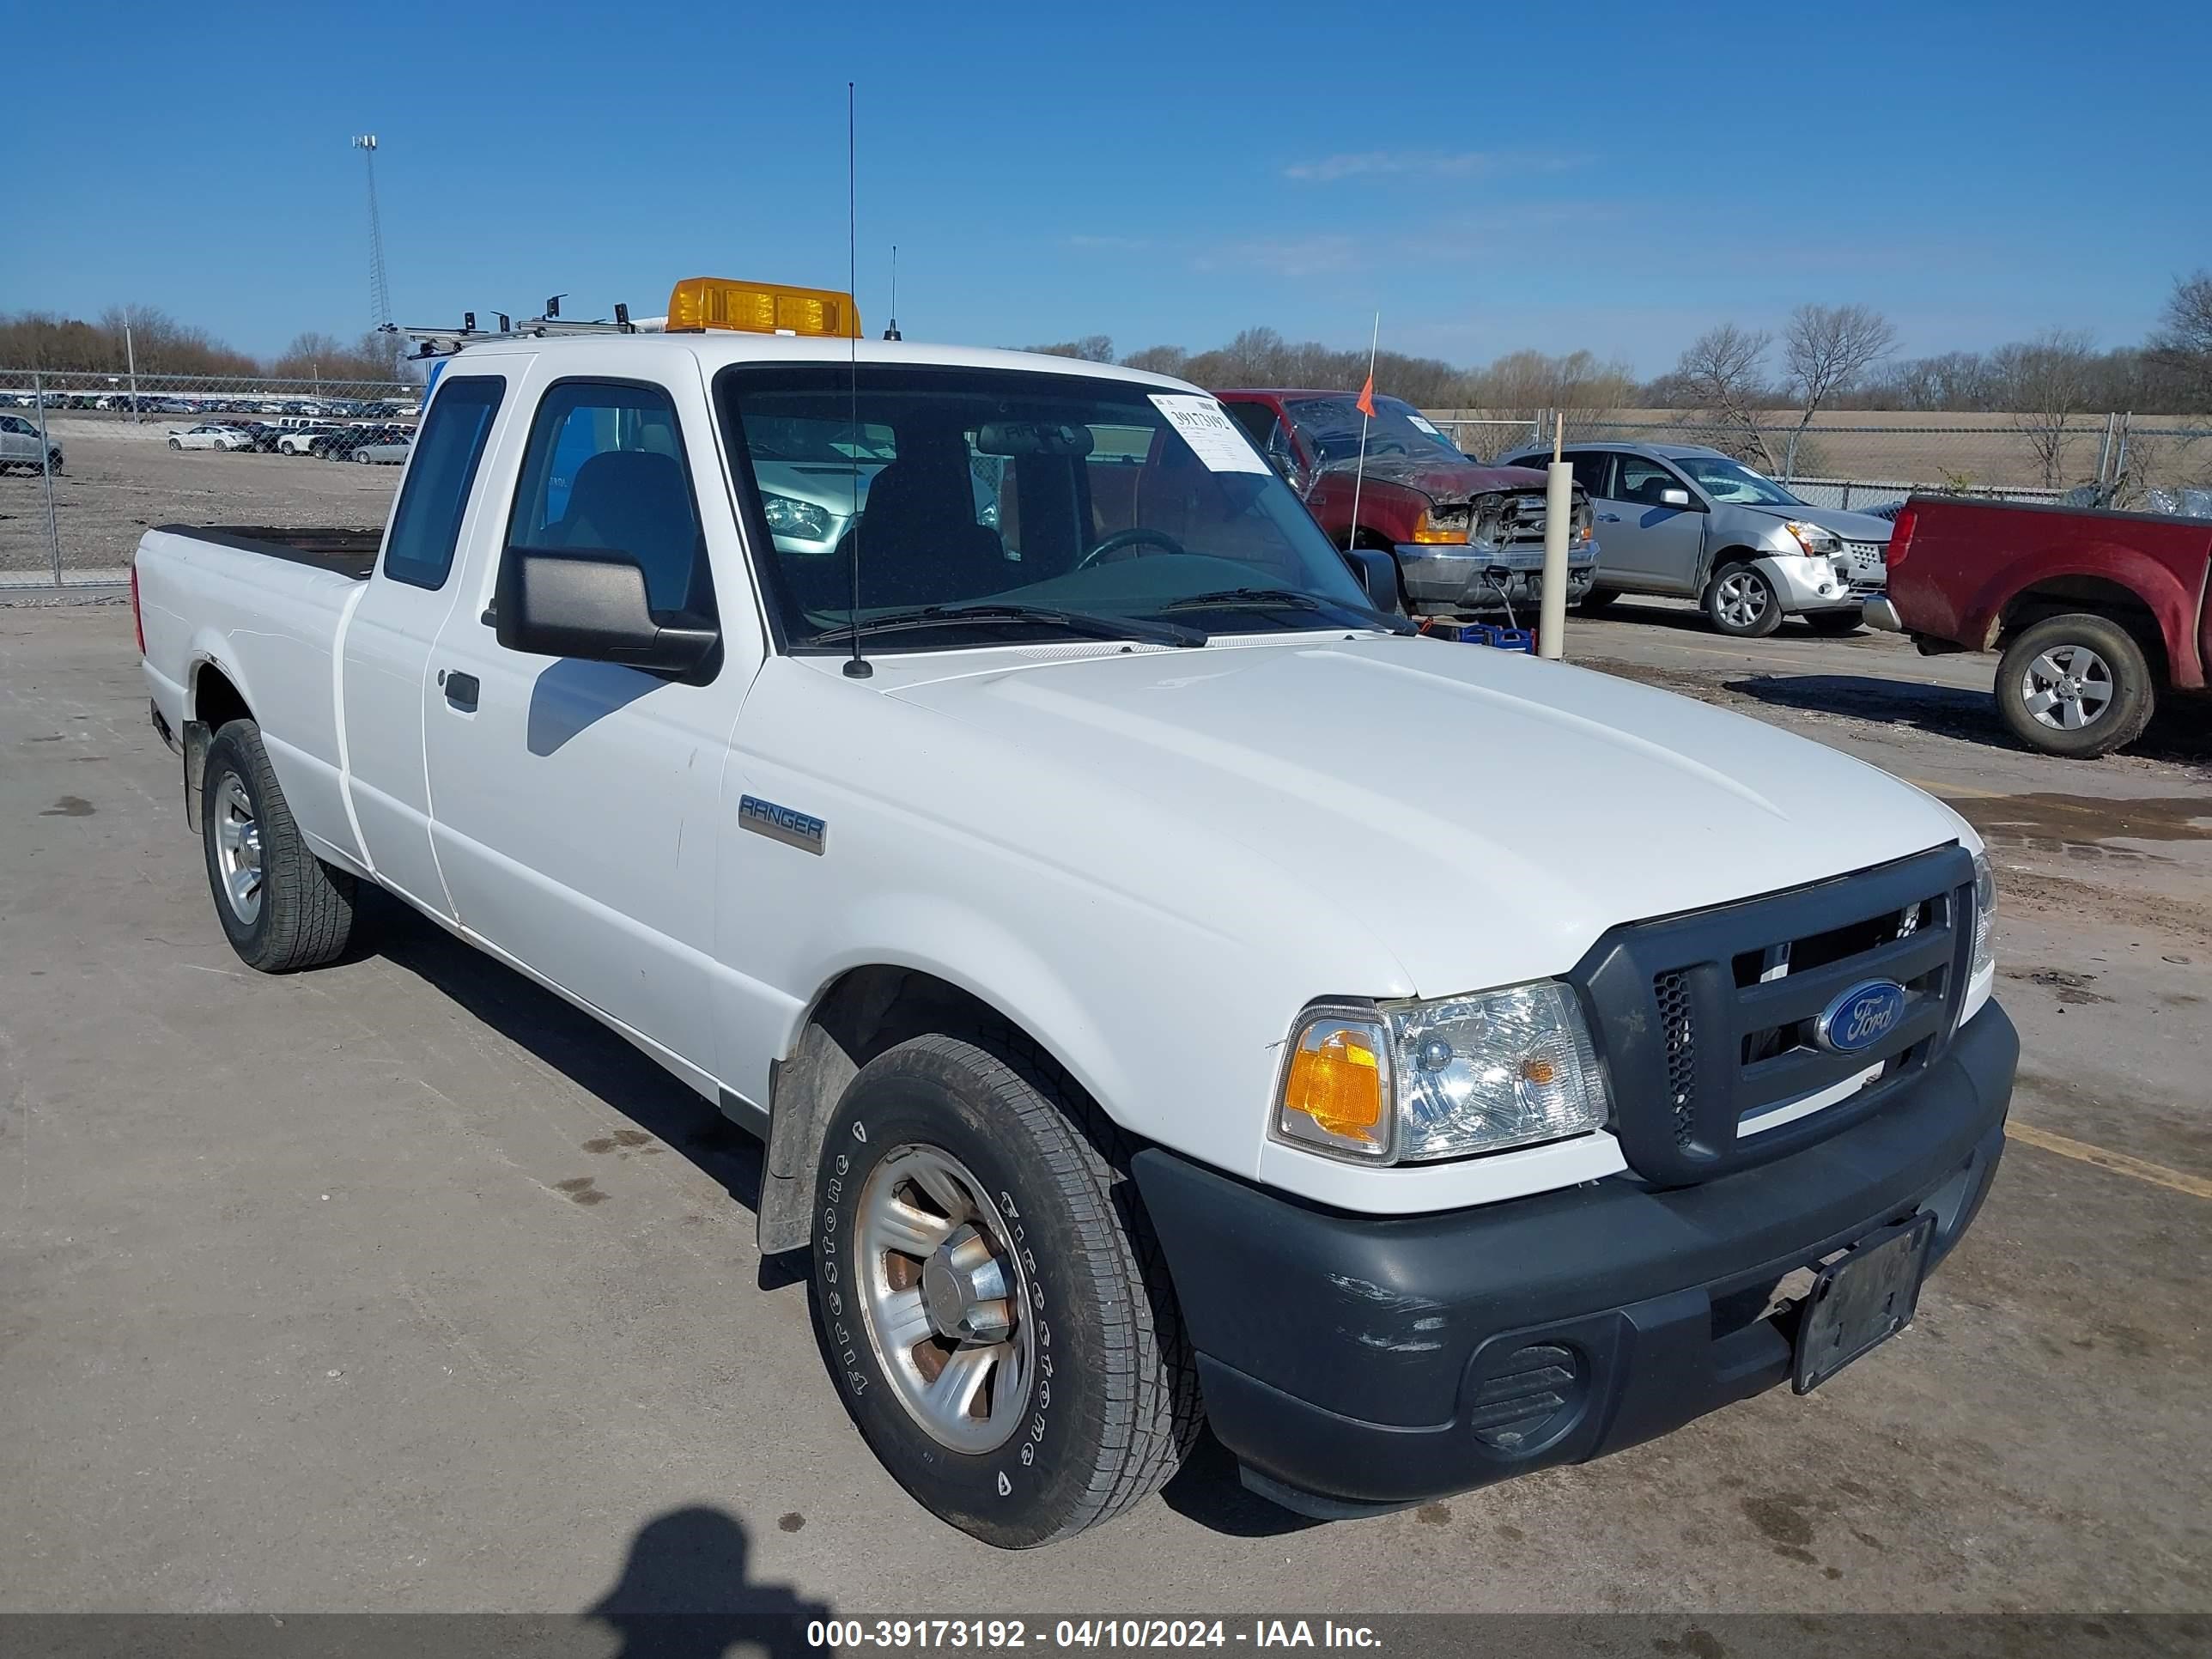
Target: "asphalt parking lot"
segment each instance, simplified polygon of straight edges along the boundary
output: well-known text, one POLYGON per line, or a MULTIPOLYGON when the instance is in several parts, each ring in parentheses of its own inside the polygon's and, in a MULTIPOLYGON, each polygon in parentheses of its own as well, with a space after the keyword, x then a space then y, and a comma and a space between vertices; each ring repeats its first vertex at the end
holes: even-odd
POLYGON ((125 607, 0 606, 0 1610, 582 1609, 623 1593, 679 1606, 806 1606, 854 1614, 1344 1609, 2200 1611, 2212 1606, 2212 1423, 2203 1263, 2212 1237, 2212 1107, 2204 1066, 2212 932, 2212 725, 2165 721, 2138 755, 2066 763, 2008 748, 1986 702, 1987 659, 1919 659, 1897 639, 1721 641, 1672 606, 1633 606, 1571 631, 1576 659, 1742 709, 1854 753, 1951 799, 1989 836, 2001 875, 2000 991, 2024 1036, 2013 1142, 1981 1223, 1926 1291, 1914 1328, 1806 1400, 1772 1393, 1615 1458, 1370 1521, 1312 1526, 1246 1495, 1214 1451, 1130 1517, 1049 1552, 1009 1559, 932 1520, 878 1470, 825 1383, 797 1273, 754 1249, 755 1149, 706 1105, 580 1014, 395 907, 380 907, 354 957, 325 971, 275 980, 244 971, 216 925, 172 757, 148 728, 125 607))

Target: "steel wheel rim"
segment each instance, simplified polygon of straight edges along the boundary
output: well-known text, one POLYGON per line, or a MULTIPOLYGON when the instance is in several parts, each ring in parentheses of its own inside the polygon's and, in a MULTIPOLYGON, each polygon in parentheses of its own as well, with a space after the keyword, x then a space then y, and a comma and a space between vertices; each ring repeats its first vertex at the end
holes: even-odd
POLYGON ((228 907, 241 923, 250 926, 258 919, 263 896, 262 837, 252 800, 236 773, 226 773, 219 785, 212 808, 218 874, 228 907))
POLYGON ((2059 644, 2039 653, 2024 669, 2020 687, 2023 703, 2030 715, 2045 727, 2064 731, 2080 731, 2103 717, 2117 693, 2111 665, 2093 648, 2082 644, 2059 644))
POLYGON ((854 1256, 864 1327, 877 1359, 902 1404, 924 1431, 946 1449, 970 1455, 988 1454, 1006 1443, 1022 1425, 1035 1370, 1035 1329, 1027 1316, 1028 1279, 998 1207, 966 1166, 936 1147, 908 1144, 891 1150, 872 1172, 855 1207, 854 1256))
POLYGON ((1718 592, 1719 608, 1723 620, 1735 628, 1753 625, 1764 613, 1769 602, 1764 580, 1753 572, 1737 572, 1723 579, 1718 592))

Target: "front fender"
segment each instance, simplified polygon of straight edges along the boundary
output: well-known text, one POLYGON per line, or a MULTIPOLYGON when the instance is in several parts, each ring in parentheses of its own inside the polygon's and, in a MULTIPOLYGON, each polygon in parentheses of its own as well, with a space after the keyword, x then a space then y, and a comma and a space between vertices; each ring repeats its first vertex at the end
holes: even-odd
POLYGON ((850 917, 835 935, 868 942, 822 955, 811 976, 817 989, 806 1005, 794 1007, 772 1051, 788 1058, 830 988, 857 969, 890 968, 927 974, 957 988, 1000 1012, 1039 1043, 1093 1098, 1104 1105, 1133 1098, 1133 1073, 1091 1013, 1091 1003, 1048 960, 1006 923, 944 893, 911 890, 870 896, 866 918, 850 917))

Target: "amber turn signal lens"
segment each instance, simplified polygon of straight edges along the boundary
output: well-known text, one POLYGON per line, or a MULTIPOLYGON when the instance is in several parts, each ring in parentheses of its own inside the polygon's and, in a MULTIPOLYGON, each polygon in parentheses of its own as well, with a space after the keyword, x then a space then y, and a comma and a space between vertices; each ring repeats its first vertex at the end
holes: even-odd
POLYGON ((1383 1115, 1382 1078, 1376 1050, 1368 1035, 1354 1028, 1337 1027, 1310 1030, 1291 1059, 1284 1093, 1284 1109, 1304 1115, 1328 1134, 1379 1146, 1383 1115))

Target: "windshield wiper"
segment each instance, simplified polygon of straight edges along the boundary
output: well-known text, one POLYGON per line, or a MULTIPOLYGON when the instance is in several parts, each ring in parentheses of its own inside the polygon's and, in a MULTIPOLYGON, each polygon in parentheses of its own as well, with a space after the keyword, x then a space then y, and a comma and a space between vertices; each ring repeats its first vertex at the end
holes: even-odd
POLYGON ((975 623, 1041 624, 1091 638, 1188 647, 1203 647, 1209 637, 1204 631, 1182 624, 1154 620, 1101 616, 1054 608, 1006 603, 982 603, 931 605, 887 613, 817 633, 803 642, 811 645, 872 637, 880 634, 975 623))
POLYGON ((1393 633, 1407 634, 1419 631, 1412 623, 1402 618, 1286 588, 1247 586, 1209 592, 1185 597, 1158 608, 1164 612, 1190 609, 1270 608, 1328 613, 1352 619, 1352 625, 1370 628, 1378 627, 1393 633))

